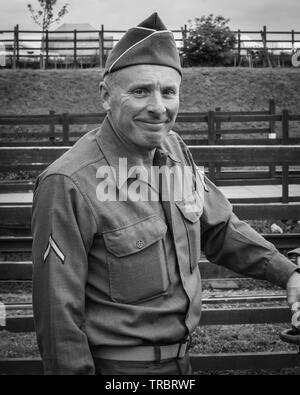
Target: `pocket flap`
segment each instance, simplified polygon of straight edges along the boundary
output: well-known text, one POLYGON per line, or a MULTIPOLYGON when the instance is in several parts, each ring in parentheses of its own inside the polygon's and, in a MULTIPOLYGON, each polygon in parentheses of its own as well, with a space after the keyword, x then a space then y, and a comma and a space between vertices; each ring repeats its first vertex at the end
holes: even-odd
POLYGON ((161 218, 156 216, 152 216, 138 222, 113 231, 105 232, 103 235, 104 240, 107 250, 118 257, 129 255, 140 251, 153 244, 164 237, 167 230, 167 226, 161 218))
POLYGON ((203 211, 203 205, 197 193, 194 193, 194 198, 192 199, 187 199, 180 201, 175 201, 176 205, 182 214, 186 219, 192 223, 193 223, 197 222, 200 218, 203 211))

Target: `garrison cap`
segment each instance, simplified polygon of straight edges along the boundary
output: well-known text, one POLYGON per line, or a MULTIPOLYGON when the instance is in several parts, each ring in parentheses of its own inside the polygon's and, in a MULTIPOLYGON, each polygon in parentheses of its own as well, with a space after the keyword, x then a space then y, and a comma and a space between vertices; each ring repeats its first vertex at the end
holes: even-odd
POLYGON ((111 73, 126 67, 142 64, 159 65, 175 68, 182 77, 181 63, 175 40, 172 32, 168 30, 156 12, 152 15, 135 27, 129 29, 115 46, 112 50, 107 59, 105 68, 104 75, 111 73))

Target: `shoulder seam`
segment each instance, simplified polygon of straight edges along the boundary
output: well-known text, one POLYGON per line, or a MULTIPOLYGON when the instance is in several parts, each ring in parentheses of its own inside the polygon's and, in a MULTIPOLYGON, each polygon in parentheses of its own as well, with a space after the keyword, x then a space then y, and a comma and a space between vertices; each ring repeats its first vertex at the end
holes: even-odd
POLYGON ((80 193, 83 199, 88 206, 91 211, 93 217, 97 228, 98 232, 100 231, 100 227, 98 222, 97 220, 97 216, 93 207, 87 195, 84 193, 80 187, 78 182, 69 175, 57 172, 55 172, 47 175, 46 175, 38 186, 38 187, 49 177, 55 175, 57 175, 65 177, 73 183, 76 188, 80 193))
POLYGON ((90 161, 85 163, 80 167, 72 172, 69 176, 71 177, 72 176, 81 170, 90 165, 99 161, 100 161, 105 158, 103 154, 102 155, 102 156, 96 160, 94 159, 90 161))

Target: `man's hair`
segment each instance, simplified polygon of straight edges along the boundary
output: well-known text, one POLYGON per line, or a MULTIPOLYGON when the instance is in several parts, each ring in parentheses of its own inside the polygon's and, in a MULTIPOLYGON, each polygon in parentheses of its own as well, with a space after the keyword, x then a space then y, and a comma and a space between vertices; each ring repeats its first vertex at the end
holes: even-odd
POLYGON ((117 76, 118 72, 113 72, 115 73, 110 73, 105 75, 103 79, 104 84, 107 86, 108 90, 110 90, 114 88, 117 84, 118 80, 117 76))

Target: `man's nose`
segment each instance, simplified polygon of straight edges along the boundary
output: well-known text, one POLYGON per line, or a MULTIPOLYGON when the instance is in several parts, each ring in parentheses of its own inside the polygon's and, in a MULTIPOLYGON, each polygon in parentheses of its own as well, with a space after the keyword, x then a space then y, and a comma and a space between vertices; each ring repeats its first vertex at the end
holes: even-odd
POLYGON ((151 95, 149 102, 147 106, 147 111, 152 114, 155 115, 160 115, 166 112, 166 108, 161 94, 162 93, 156 92, 151 95))

